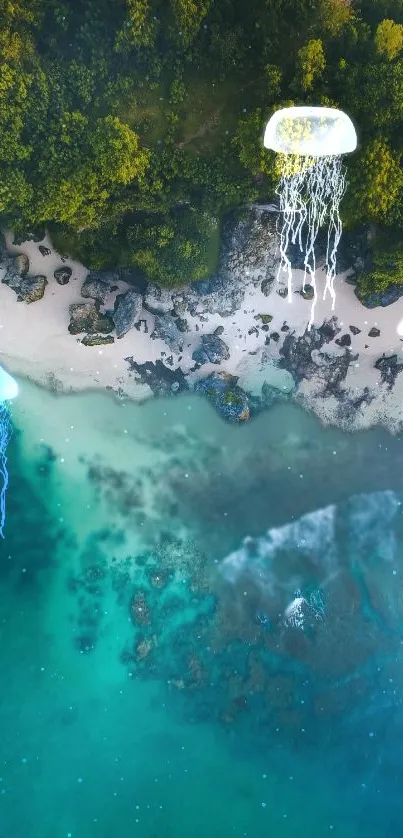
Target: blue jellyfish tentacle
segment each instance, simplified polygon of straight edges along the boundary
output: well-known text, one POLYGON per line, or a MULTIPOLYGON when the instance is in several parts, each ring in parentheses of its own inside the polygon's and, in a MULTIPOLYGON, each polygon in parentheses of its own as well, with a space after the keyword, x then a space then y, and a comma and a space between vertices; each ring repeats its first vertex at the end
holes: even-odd
POLYGON ((12 426, 9 408, 5 402, 0 402, 0 536, 4 539, 4 529, 6 513, 6 493, 8 485, 8 478, 7 459, 6 452, 8 443, 12 433, 12 426))

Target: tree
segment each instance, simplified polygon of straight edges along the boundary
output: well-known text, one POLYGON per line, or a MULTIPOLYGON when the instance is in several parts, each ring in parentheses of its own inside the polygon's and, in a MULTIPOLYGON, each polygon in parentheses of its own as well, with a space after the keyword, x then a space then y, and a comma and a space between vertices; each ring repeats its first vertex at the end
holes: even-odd
POLYGON ((206 278, 215 268, 218 260, 219 238, 219 225, 217 219, 206 213, 197 214, 187 207, 177 210, 168 216, 149 216, 139 220, 139 224, 128 227, 127 236, 132 253, 132 264, 137 265, 149 279, 163 285, 171 287, 206 278))
POLYGON ((387 141, 383 139, 371 139, 361 153, 354 157, 350 169, 350 182, 346 200, 348 220, 350 225, 364 221, 374 221, 382 223, 388 218, 392 222, 393 206, 398 203, 398 198, 403 185, 403 170, 401 166, 401 154, 392 151, 387 141))
POLYGON ((346 25, 354 20, 355 14, 352 0, 320 0, 318 11, 318 23, 320 28, 322 28, 333 37, 338 36, 346 25))
POLYGON ((77 230, 100 225, 105 206, 112 195, 126 185, 141 181, 147 168, 149 156, 147 150, 141 149, 138 136, 116 117, 99 118, 93 126, 81 112, 65 112, 61 121, 55 124, 39 165, 39 174, 44 174, 44 184, 38 192, 35 221, 53 221, 66 224, 77 230))
POLYGON ((236 132, 233 140, 233 144, 237 151, 240 163, 255 176, 262 174, 272 176, 274 172, 274 164, 273 153, 266 149, 263 144, 263 133, 265 125, 265 117, 262 109, 257 109, 245 117, 239 120, 236 132))
POLYGON ((393 20, 385 19, 377 26, 375 37, 375 44, 377 52, 380 56, 386 56, 390 62, 397 57, 403 48, 403 25, 395 23, 393 20))
POLYGON ((119 52, 126 51, 133 48, 140 47, 149 47, 154 44, 157 32, 157 21, 153 13, 149 0, 126 0, 127 10, 127 14, 122 28, 118 31, 115 43, 115 49, 119 52))
POLYGON ((171 36, 174 42, 179 42, 185 47, 189 46, 192 42, 197 34, 202 21, 207 14, 211 5, 211 0, 170 0, 170 7, 173 20, 170 29, 171 36))
POLYGON ((314 83, 322 74, 326 65, 323 43, 320 39, 312 39, 298 51, 298 59, 297 63, 298 71, 298 79, 303 90, 307 91, 312 88, 314 83))

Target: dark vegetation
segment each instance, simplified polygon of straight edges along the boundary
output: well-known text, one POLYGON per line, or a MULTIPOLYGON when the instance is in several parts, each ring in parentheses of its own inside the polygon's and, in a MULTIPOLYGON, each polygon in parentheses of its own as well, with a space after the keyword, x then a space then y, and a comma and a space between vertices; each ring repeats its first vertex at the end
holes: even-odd
POLYGON ((222 218, 251 201, 271 199, 276 183, 276 156, 262 147, 263 128, 271 113, 280 106, 307 103, 339 106, 352 117, 359 133, 360 149, 346 160, 350 185, 342 208, 344 224, 351 229, 359 222, 372 223, 380 234, 374 238, 374 270, 367 280, 371 285, 403 280, 403 253, 399 234, 403 220, 403 0, 180 0, 2 0, 0 11, 0 208, 3 223, 19 231, 47 225, 58 248, 81 258, 87 266, 133 265, 156 283, 172 285, 205 277, 216 265, 222 218))

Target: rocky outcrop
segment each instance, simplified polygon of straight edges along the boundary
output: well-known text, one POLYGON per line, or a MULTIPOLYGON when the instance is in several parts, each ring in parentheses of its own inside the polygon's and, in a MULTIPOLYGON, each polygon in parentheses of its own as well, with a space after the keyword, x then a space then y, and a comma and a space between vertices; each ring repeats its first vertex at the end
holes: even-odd
POLYGON ((148 362, 141 364, 135 361, 133 357, 126 357, 125 360, 128 364, 129 370, 133 372, 138 382, 149 386, 154 395, 161 396, 166 396, 189 390, 189 385, 185 375, 180 368, 172 370, 167 367, 160 361, 152 362, 148 362))
POLYGON ((21 280, 20 286, 18 292, 18 301, 23 301, 26 303, 32 303, 40 300, 44 295, 46 286, 48 282, 45 275, 37 275, 32 278, 26 277, 21 280))
POLYGON ((25 254, 22 253, 17 255, 14 259, 14 266, 16 271, 21 277, 25 277, 28 273, 29 269, 29 257, 25 254))
POLYGON ((355 289, 355 293, 362 305, 369 309, 375 308, 380 306, 385 307, 395 303, 403 294, 403 284, 392 283, 387 286, 387 288, 383 291, 372 293, 363 292, 357 284, 355 289))
POLYGON ((97 345, 106 345, 113 344, 115 339, 112 335, 103 335, 97 334, 91 335, 87 334, 80 342, 84 345, 90 347, 97 345))
POLYGON ((197 363, 201 365, 208 363, 218 364, 229 359, 230 355, 229 347, 227 345, 221 338, 214 334, 203 335, 201 338, 201 345, 192 353, 192 359, 197 363))
POLYGON ((68 266, 63 267, 57 268, 54 272, 54 277, 59 285, 67 285, 72 275, 72 269, 68 266))
POLYGON ((34 229, 15 232, 13 238, 13 244, 18 246, 28 241, 32 241, 37 243, 43 240, 45 236, 45 229, 39 227, 34 229))
POLYGON ((16 292, 18 295, 22 280, 21 274, 17 271, 13 260, 5 258, 5 262, 6 268, 6 273, 2 280, 2 282, 16 292))
POLYGON ((130 289, 116 298, 113 316, 113 321, 115 325, 117 338, 121 338, 136 324, 140 317, 143 307, 143 297, 134 289, 130 289))
POLYGON ((118 271, 90 271, 83 284, 81 290, 81 296, 85 298, 91 298, 102 304, 104 304, 110 291, 117 289, 118 271))
POLYGON ((146 290, 143 303, 146 310, 155 315, 161 315, 169 313, 173 309, 172 292, 166 289, 157 286, 151 283, 149 283, 146 290))
POLYGON ((155 316, 155 322, 154 329, 151 336, 154 339, 158 338, 165 342, 174 353, 178 354, 182 351, 183 341, 183 336, 179 330, 176 322, 173 316, 167 313, 165 316, 155 316))
POLYGON ((325 342, 329 342, 334 338, 337 333, 334 318, 319 329, 312 327, 310 331, 306 331, 303 336, 297 337, 294 332, 287 333, 282 346, 280 349, 280 367, 286 369, 292 374, 294 379, 297 383, 303 379, 308 378, 316 374, 318 366, 313 357, 313 352, 321 350, 325 342))
POLYGON ((198 392, 206 397, 224 419, 233 423, 239 423, 247 421, 250 417, 250 408, 248 395, 237 384, 238 378, 223 372, 213 373, 205 379, 197 382, 194 389, 198 392))
POLYGON ((6 256, 3 261, 6 267, 6 273, 2 281, 16 293, 18 301, 23 301, 27 303, 31 303, 39 300, 43 297, 47 283, 46 275, 37 275, 33 277, 27 276, 27 271, 29 267, 28 257, 23 258, 25 254, 20 254, 14 259, 6 256))
POLYGON ((387 384, 390 390, 394 387, 397 375, 403 370, 403 363, 398 363, 398 359, 396 354, 389 357, 384 356, 378 359, 374 365, 381 373, 381 382, 387 384))
POLYGON ((313 300, 314 296, 314 288, 311 284, 307 284, 303 287, 302 287, 300 292, 303 299, 310 301, 313 300))
POLYGON ((114 321, 109 317, 100 313, 98 304, 79 303, 70 305, 69 309, 70 317, 70 323, 68 329, 70 333, 74 335, 82 333, 95 334, 99 332, 106 334, 112 332, 114 328, 114 321))

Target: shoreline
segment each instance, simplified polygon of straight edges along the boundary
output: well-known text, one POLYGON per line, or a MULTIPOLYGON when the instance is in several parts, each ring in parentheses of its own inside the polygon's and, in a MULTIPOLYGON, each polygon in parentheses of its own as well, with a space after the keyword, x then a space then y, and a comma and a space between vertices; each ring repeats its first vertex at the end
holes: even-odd
MULTIPOLYGON (((346 281, 350 270, 335 278, 336 305, 332 312, 330 297, 323 301, 324 273, 320 267, 316 273, 318 293, 313 328, 306 333, 312 303, 300 295, 304 271, 293 270, 292 304, 279 293, 286 285, 286 278, 277 285, 273 237, 269 240, 270 222, 262 222, 264 208, 249 229, 242 225, 234 232, 217 277, 182 289, 160 290, 148 285, 137 321, 123 336, 106 345, 86 346, 82 343, 83 334, 69 334, 69 306, 80 303, 93 305, 95 300, 81 297, 81 288, 87 275, 102 277, 103 272, 90 272, 76 260, 60 258, 47 236, 43 241, 12 245, 12 233, 6 233, 7 250, 0 271, 0 362, 9 373, 21 376, 56 392, 68 392, 101 389, 141 402, 155 393, 189 389, 218 371, 237 378, 236 386, 249 398, 264 401, 261 393, 283 394, 315 413, 322 421, 351 431, 382 424, 397 433, 403 420, 403 386, 399 376, 403 355, 403 340, 397 331, 403 320, 403 298, 385 308, 366 309, 355 296, 353 286, 346 281), (17 254, 25 254, 29 260, 28 278, 40 275, 48 280, 42 298, 32 303, 17 300, 16 291, 2 282, 17 254), (201 341, 214 339, 222 358, 216 363, 200 358, 201 341), (53 271, 65 267, 73 271, 67 284, 58 285, 53 271), (50 252, 43 256, 38 247, 48 248, 50 252), (395 356, 394 363, 382 361, 395 356)), ((133 286, 115 276, 99 309, 101 314, 111 314, 117 297, 133 286)))

